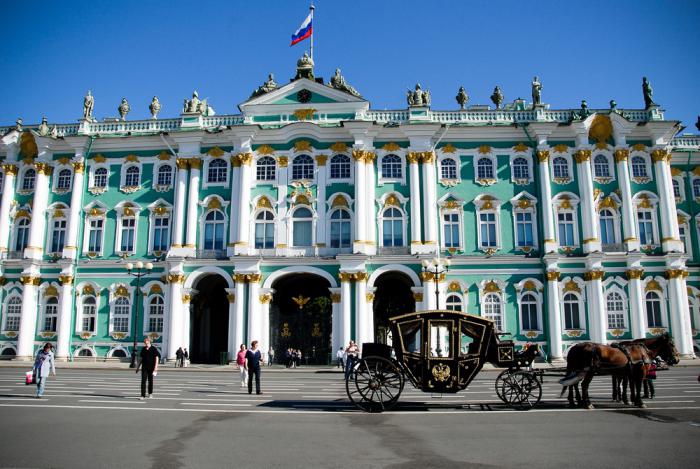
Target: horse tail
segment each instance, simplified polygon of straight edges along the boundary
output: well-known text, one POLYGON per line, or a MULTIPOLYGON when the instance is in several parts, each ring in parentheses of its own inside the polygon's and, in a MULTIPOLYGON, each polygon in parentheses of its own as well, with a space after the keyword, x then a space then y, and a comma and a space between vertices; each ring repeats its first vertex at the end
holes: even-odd
POLYGON ((589 370, 599 364, 600 360, 597 351, 597 346, 591 350, 590 344, 577 344, 570 349, 567 358, 567 366, 566 375, 558 382, 564 386, 570 386, 575 385, 582 381, 589 370))

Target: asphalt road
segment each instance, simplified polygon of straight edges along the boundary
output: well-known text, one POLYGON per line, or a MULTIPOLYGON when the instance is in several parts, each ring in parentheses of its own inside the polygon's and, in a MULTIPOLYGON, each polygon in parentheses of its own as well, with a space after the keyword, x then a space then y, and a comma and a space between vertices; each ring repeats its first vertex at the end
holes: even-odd
POLYGON ((254 467, 422 468, 443 467, 477 468, 494 467, 695 467, 700 456, 700 384, 696 381, 700 367, 684 367, 658 373, 656 399, 647 402, 648 409, 637 409, 610 402, 609 379, 595 379, 591 388, 595 411, 568 409, 554 378, 545 382, 542 403, 531 411, 513 411, 500 404, 493 389, 496 372, 482 372, 467 390, 456 395, 430 396, 407 386, 395 410, 381 414, 366 414, 355 410, 346 397, 342 374, 295 371, 263 372, 263 396, 247 395, 234 373, 163 370, 156 379, 155 396, 150 400, 138 401, 140 377, 127 370, 59 370, 59 377, 51 377, 43 400, 33 399, 34 387, 22 385, 22 369, 0 369, 0 467, 74 468, 129 467, 159 468, 254 467))

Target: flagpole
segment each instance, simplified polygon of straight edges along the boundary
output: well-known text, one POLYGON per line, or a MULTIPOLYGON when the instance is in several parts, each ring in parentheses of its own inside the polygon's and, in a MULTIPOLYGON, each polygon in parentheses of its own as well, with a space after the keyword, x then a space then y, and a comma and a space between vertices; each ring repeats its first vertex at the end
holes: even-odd
POLYGON ((314 33, 313 28, 315 27, 313 24, 314 12, 315 8, 313 4, 313 2, 310 6, 311 15, 312 33, 310 39, 310 56, 312 63, 313 61, 313 53, 314 33))

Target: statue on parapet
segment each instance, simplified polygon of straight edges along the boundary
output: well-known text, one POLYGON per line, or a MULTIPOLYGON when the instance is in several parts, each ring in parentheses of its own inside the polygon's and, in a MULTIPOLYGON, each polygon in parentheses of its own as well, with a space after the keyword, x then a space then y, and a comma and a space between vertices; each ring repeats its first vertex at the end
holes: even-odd
POLYGON ((267 80, 261 86, 254 90, 250 97, 252 98, 257 97, 277 89, 278 85, 274 79, 273 73, 270 73, 267 80))
POLYGON ((49 136, 50 132, 50 129, 48 125, 47 118, 42 116, 42 120, 40 125, 38 129, 38 134, 43 137, 49 136))
POLYGON ((129 104, 126 98, 122 98, 120 105, 118 106, 118 110, 121 120, 123 121, 125 120, 127 115, 130 111, 131 109, 129 104))
POLYGON ((161 109, 161 105, 157 96, 154 96, 149 106, 149 110, 151 114, 151 118, 153 119, 157 119, 157 116, 161 109))
POLYGON ((463 86, 460 86, 458 93, 455 98, 457 102, 460 106, 460 110, 464 112, 466 104, 469 100, 469 97, 463 86))
POLYGON ((533 108, 541 105, 541 95, 542 85, 539 81, 537 76, 535 76, 532 81, 531 85, 532 89, 532 96, 533 108))
POLYGON ((94 98, 90 90, 88 90, 87 94, 84 99, 83 116, 84 119, 89 121, 93 120, 92 114, 94 107, 94 98))
POLYGON ((407 100, 409 107, 415 107, 430 106, 431 100, 430 92, 427 90, 422 90, 420 83, 415 85, 415 90, 407 90, 407 100))
POLYGON ((504 100, 504 96, 499 86, 495 86, 493 93, 490 97, 491 101, 496 105, 496 110, 500 110, 502 104, 504 100))
POLYGON ((656 104, 653 100, 653 90, 647 78, 648 77, 643 77, 642 87, 643 91, 643 95, 645 104, 645 109, 649 109, 656 104))
POLYGON ((214 114, 213 108, 207 104, 207 99, 200 100, 198 96, 198 92, 195 90, 192 95, 192 97, 190 100, 184 99, 183 113, 198 113, 207 116, 214 114))
POLYGON ((355 88, 348 84, 345 79, 341 74, 341 70, 337 68, 334 75, 331 77, 329 86, 335 89, 346 92, 353 95, 353 96, 360 97, 360 95, 355 88))

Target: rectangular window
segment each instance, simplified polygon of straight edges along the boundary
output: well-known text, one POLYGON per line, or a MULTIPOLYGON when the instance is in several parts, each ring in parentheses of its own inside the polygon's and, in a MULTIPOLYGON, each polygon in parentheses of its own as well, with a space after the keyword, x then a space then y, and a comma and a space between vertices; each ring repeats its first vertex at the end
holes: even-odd
POLYGON ((48 332, 56 332, 58 308, 57 303, 47 304, 45 309, 44 326, 43 331, 48 332))
POLYGON ((687 235, 686 226, 683 224, 679 224, 679 236, 681 241, 683 245, 684 253, 689 253, 689 251, 687 241, 687 235))
POLYGON ((154 220, 154 234, 153 251, 167 251, 169 248, 169 218, 165 217, 156 217, 154 220))
POLYGON ((312 221, 295 221, 293 224, 293 245, 296 247, 307 247, 311 246, 312 242, 312 221))
POLYGON ((51 247, 50 253, 60 253, 63 251, 65 243, 66 227, 67 225, 66 220, 54 220, 53 225, 51 247))
POLYGON ((520 212, 516 214, 516 247, 534 247, 533 226, 532 213, 528 212, 520 212))
POLYGON ((444 246, 447 248, 458 248, 460 245, 459 220, 459 214, 455 213, 449 213, 443 215, 444 229, 444 246))
POLYGON ((479 216, 480 223, 481 243, 481 247, 497 247, 497 239, 496 222, 495 213, 481 213, 479 216))
POLYGON ((259 222, 255 224, 255 249, 270 249, 274 248, 274 223, 263 223, 259 222))
POLYGON ((89 232, 88 247, 88 251, 91 252, 97 253, 101 252, 102 235, 104 220, 100 219, 94 219, 89 221, 90 227, 89 232))
POLYGON ((95 328, 95 305, 87 305, 83 307, 82 331, 87 332, 94 332, 95 328))
POLYGON ((655 244, 653 227, 652 214, 650 211, 638 211, 638 221, 640 240, 640 245, 651 245, 655 244))
POLYGON ((558 214, 558 226, 559 242, 560 246, 575 246, 574 231, 574 214, 571 212, 563 212, 558 214))
POLYGON ((123 218, 121 221, 121 239, 120 252, 133 252, 134 250, 135 227, 136 221, 134 218, 123 218))

